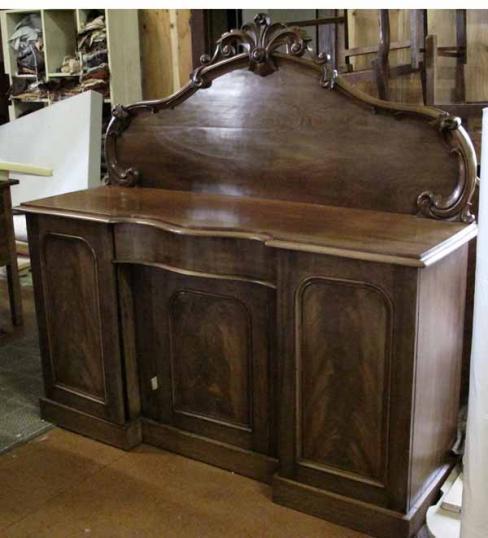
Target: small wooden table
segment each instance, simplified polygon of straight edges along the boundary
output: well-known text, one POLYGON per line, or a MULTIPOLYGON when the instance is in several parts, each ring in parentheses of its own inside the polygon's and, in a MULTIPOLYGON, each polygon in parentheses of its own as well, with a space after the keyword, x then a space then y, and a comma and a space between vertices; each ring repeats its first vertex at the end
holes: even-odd
POLYGON ((12 321, 13 325, 17 326, 22 324, 22 305, 15 244, 15 240, 11 201, 10 186, 18 183, 18 181, 12 180, 8 180, 1 178, 0 184, 0 266, 6 266, 7 270, 7 277, 12 321))
POLYGON ((9 179, 9 173, 14 172, 44 176, 51 176, 53 171, 47 168, 18 163, 4 162, 0 162, 0 266, 6 266, 12 322, 14 326, 18 326, 22 324, 22 304, 16 251, 10 187, 19 183, 18 180, 9 179))

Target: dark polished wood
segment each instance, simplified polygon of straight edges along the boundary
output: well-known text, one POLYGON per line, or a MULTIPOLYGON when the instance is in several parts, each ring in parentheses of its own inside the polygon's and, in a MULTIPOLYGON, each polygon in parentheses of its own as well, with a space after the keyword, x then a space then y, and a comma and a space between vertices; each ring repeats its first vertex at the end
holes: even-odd
POLYGON ((112 185, 22 204, 27 215, 47 399, 42 400, 42 416, 68 428, 127 449, 143 441, 272 484, 274 501, 382 537, 409 538, 422 527, 425 514, 454 463, 450 451, 456 432, 461 366, 468 245, 477 232, 470 203, 476 183, 476 162, 470 141, 456 119, 428 107, 409 107, 368 98, 337 77, 324 58, 304 59, 307 47, 297 29, 274 25, 262 14, 253 24, 223 36, 215 54, 194 71, 189 85, 169 99, 116 108, 107 135, 107 155, 112 185))
MULTIPOLYGON (((218 42, 214 55, 202 57, 202 65, 194 71, 188 84, 169 98, 116 107, 107 131, 106 154, 111 183, 126 186, 136 185, 300 201, 410 213, 420 211, 431 217, 471 222, 474 218, 469 207, 476 185, 476 156, 471 142, 461 125, 461 120, 435 108, 392 103, 365 95, 338 76, 325 55, 313 56, 300 29, 271 23, 267 15, 261 14, 240 30, 225 33, 218 42), (354 148, 354 154, 342 151, 344 147, 354 148), (361 164, 361 175, 357 174, 357 162, 361 164), (397 129, 397 119, 402 121, 402 129, 397 129), (285 47, 287 53, 279 53, 280 47, 285 47)), ((380 71, 386 69, 380 53, 380 71)), ((381 16, 386 25, 387 12, 381 16)))
POLYGON ((37 217, 27 219, 40 339, 41 353, 47 360, 44 365, 44 376, 46 396, 50 399, 83 412, 120 424, 125 422, 124 400, 120 354, 115 269, 112 263, 113 238, 107 225, 52 217, 43 218, 37 217))
POLYGON ((12 325, 17 326, 22 325, 23 319, 22 305, 15 239, 10 188, 19 182, 15 180, 7 180, 5 181, 0 181, 0 267, 6 266, 12 325))
POLYGON ((257 283, 214 279, 176 274, 168 269, 136 265, 133 269, 133 288, 136 312, 147 312, 147 316, 136 321, 137 354, 140 366, 142 409, 145 416, 159 422, 243 448, 271 455, 275 455, 275 433, 272 429, 276 422, 271 413, 275 391, 273 339, 274 327, 274 290, 257 283), (160 389, 154 390, 155 378, 160 389), (158 347, 161 353, 153 353, 158 347))
POLYGON ((385 212, 252 198, 147 188, 141 189, 109 188, 102 187, 44 199, 22 205, 26 213, 40 213, 115 225, 117 256, 129 260, 134 256, 139 259, 177 266, 183 263, 192 270, 234 274, 243 271, 252 278, 267 280, 274 279, 275 269, 270 267, 261 245, 272 247, 339 255, 347 257, 417 266, 428 265, 476 235, 476 224, 466 225, 454 222, 443 222, 406 215, 385 212), (190 240, 197 237, 203 244, 202 248, 190 240), (232 238, 229 242, 215 239, 232 238))

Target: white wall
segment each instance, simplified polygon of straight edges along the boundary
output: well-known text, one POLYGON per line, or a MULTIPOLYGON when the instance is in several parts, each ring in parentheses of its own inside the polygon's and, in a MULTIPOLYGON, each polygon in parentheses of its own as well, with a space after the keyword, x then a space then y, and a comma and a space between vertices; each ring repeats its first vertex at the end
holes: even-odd
POLYGON ((89 91, 59 102, 6 124, 0 126, 0 160, 37 165, 54 169, 52 177, 38 177, 19 174, 10 174, 15 178, 20 180, 20 184, 12 188, 12 199, 13 207, 23 202, 100 185, 101 139, 101 130, 103 98, 100 93, 89 91))

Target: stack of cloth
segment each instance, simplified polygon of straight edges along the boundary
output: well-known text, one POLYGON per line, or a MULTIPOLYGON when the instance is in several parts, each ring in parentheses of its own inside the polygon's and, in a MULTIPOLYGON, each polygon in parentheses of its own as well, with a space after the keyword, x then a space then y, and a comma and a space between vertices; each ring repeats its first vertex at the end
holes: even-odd
POLYGON ((94 90, 102 93, 104 97, 108 97, 110 93, 109 84, 110 73, 109 72, 105 15, 95 12, 87 17, 87 21, 78 34, 78 48, 80 55, 82 70, 80 85, 81 91, 90 90, 94 90))
POLYGON ((88 15, 86 22, 78 33, 78 49, 77 56, 65 56, 59 69, 60 73, 71 75, 80 75, 72 78, 68 77, 51 78, 47 81, 38 76, 44 68, 44 58, 42 50, 42 28, 40 16, 36 14, 29 14, 21 19, 8 41, 17 54, 18 74, 32 73, 38 75, 37 80, 32 81, 14 76, 12 85, 9 91, 9 98, 24 101, 38 101, 46 98, 52 101, 58 101, 78 94, 88 90, 93 90, 100 93, 105 97, 110 97, 110 76, 108 60, 106 22, 104 14, 97 10, 92 10, 88 15))
POLYGON ((17 70, 18 74, 27 74, 39 76, 45 69, 43 49, 42 25, 40 15, 35 14, 29 14, 22 18, 16 26, 13 33, 8 39, 10 45, 16 54, 17 70))
POLYGON ((79 60, 73 56, 65 56, 59 70, 62 73, 72 75, 80 73, 81 69, 81 64, 79 60))
POLYGON ((46 98, 48 94, 43 82, 42 80, 38 80, 32 81, 26 78, 12 77, 12 85, 11 85, 8 92, 9 98, 24 101, 38 101, 41 99, 46 98))

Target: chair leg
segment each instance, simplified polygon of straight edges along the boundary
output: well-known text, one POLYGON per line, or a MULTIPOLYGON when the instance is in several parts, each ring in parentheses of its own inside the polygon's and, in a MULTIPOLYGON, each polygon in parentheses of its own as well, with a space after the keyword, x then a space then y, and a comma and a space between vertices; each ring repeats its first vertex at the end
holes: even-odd
POLYGON ((18 271, 17 260, 13 259, 10 264, 6 266, 7 272, 7 278, 12 322, 14 326, 19 326, 23 324, 23 315, 21 291, 19 274, 18 271))

